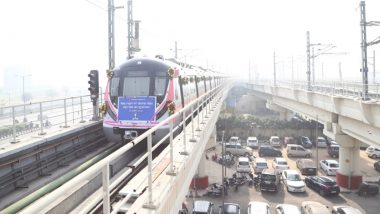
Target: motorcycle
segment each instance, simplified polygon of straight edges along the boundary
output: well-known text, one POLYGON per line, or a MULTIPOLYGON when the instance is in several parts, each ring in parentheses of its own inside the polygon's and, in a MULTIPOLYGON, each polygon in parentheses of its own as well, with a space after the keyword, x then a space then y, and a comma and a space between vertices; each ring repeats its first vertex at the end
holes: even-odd
POLYGON ((379 191, 379 189, 378 185, 372 184, 370 184, 366 182, 362 182, 359 186, 358 193, 358 195, 365 195, 363 196, 370 195, 377 195, 379 191))
POLYGON ((210 184, 209 188, 207 188, 206 196, 219 197, 223 194, 222 193, 223 190, 226 191, 226 188, 222 185, 220 185, 215 183, 211 185, 210 184))

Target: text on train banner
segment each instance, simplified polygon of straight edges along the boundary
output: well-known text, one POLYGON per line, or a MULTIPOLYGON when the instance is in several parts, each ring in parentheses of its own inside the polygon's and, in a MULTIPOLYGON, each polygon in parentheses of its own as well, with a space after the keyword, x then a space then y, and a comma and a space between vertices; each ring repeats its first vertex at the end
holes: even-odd
POLYGON ((118 120, 121 121, 140 122, 155 121, 155 113, 156 101, 156 97, 119 97, 118 100, 118 120))

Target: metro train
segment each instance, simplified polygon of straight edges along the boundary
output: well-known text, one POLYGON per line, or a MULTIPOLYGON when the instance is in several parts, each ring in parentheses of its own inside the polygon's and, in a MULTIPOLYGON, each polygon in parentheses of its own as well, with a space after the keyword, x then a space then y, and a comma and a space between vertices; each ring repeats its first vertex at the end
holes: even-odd
MULTIPOLYGON (((108 141, 113 142, 125 143, 137 137, 172 114, 180 110, 190 102, 216 87, 222 84, 226 77, 220 73, 199 67, 179 62, 176 59, 150 58, 132 58, 113 70, 107 72, 108 82, 104 93, 106 108, 106 113, 103 122, 103 129, 108 141)), ((152 135, 154 143, 164 137, 169 131, 169 126, 163 126, 152 135)))

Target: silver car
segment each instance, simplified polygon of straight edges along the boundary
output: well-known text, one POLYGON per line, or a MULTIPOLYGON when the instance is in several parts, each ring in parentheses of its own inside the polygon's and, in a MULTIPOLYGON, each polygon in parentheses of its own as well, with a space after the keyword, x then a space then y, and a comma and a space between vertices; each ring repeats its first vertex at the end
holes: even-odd
POLYGON ((264 169, 268 169, 268 167, 267 160, 263 158, 259 158, 255 159, 253 166, 254 170, 254 173, 257 174, 261 173, 264 169))

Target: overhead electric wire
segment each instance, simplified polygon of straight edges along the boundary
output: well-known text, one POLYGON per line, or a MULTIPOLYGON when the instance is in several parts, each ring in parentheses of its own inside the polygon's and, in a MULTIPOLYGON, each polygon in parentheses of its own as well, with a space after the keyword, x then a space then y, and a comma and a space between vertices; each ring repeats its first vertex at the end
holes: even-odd
MULTIPOLYGON (((105 12, 108 12, 108 6, 103 6, 99 4, 102 3, 98 1, 97 0, 98 4, 94 2, 91 0, 83 0, 85 1, 101 10, 105 12)), ((124 21, 127 22, 128 20, 124 17, 121 16, 117 14, 115 14, 116 18, 120 18, 119 19, 124 21)))

